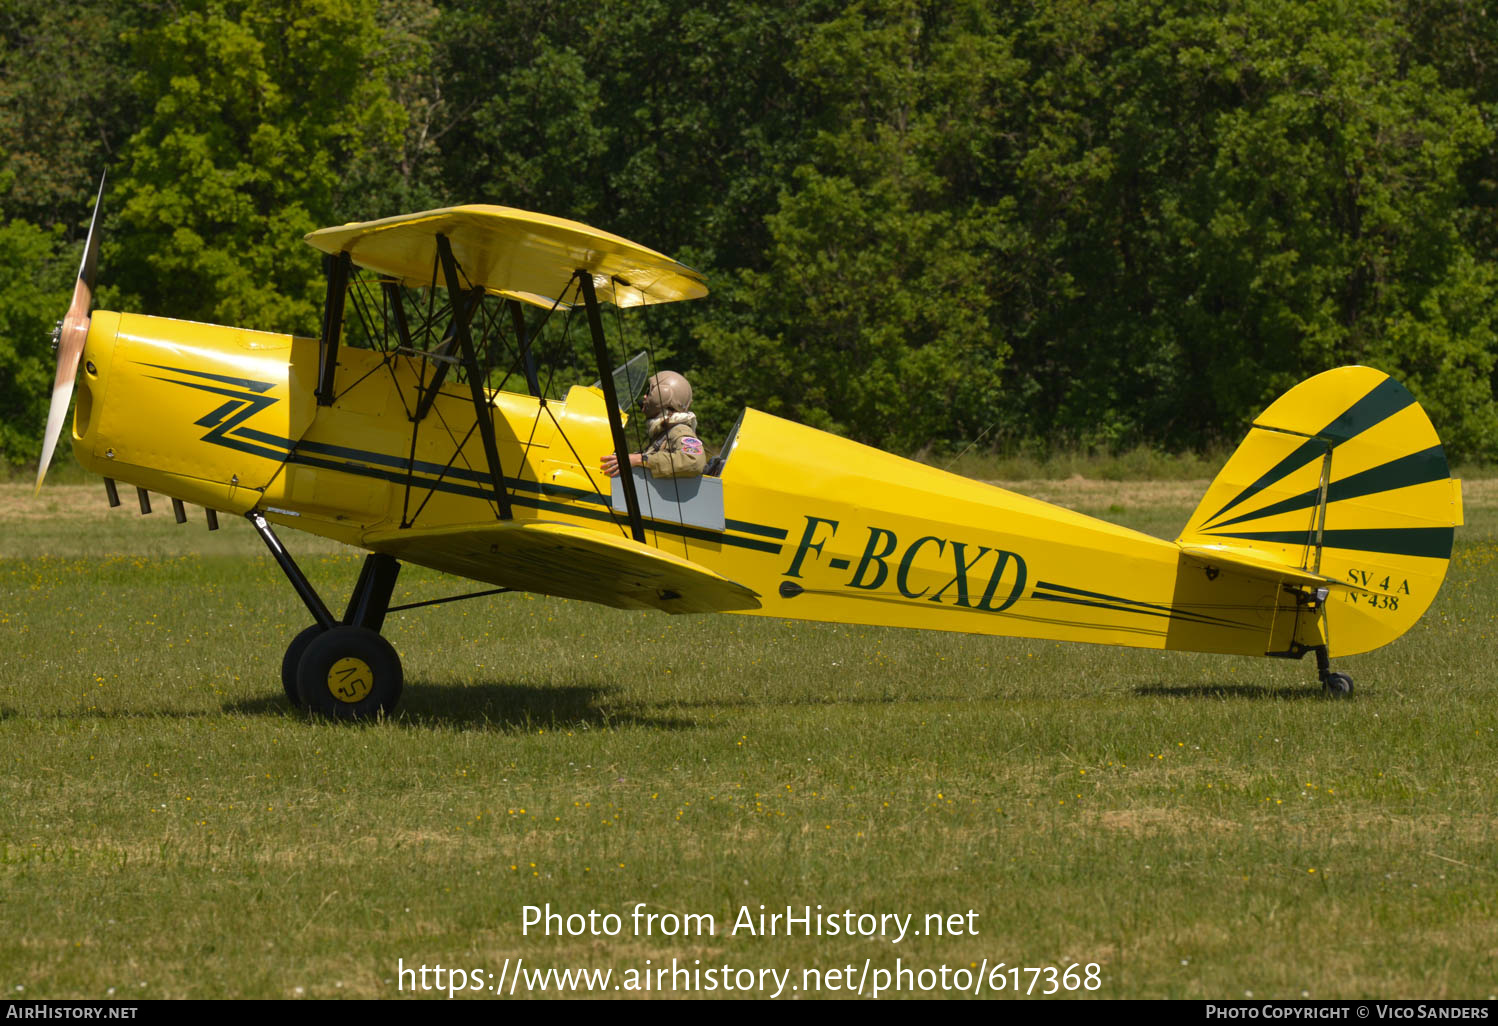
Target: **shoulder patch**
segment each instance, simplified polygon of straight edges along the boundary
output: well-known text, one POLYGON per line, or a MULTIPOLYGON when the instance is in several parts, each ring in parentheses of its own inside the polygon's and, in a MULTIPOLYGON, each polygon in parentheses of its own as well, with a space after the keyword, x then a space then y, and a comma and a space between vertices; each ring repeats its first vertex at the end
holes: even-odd
POLYGON ((703 444, 700 440, 693 436, 687 436, 679 439, 679 447, 682 452, 689 455, 695 455, 702 454, 704 450, 703 444))

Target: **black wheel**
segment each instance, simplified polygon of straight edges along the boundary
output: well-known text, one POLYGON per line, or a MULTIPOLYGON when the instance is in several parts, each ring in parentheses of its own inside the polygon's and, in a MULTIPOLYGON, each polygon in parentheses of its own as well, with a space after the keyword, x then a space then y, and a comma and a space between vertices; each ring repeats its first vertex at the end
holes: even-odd
POLYGON ((294 638, 288 647, 284 656, 281 671, 281 679, 286 697, 294 707, 300 708, 302 704, 297 688, 296 675, 301 658, 312 639, 323 632, 321 625, 315 624, 305 629, 294 638))
POLYGON ((1353 690, 1353 680, 1349 675, 1342 673, 1330 673, 1323 684, 1326 690, 1331 696, 1346 696, 1351 694, 1353 690))
POLYGON ((342 625, 313 636, 299 662, 296 674, 297 688, 302 705, 312 711, 336 719, 369 719, 380 713, 392 714, 400 698, 403 682, 400 660, 393 647, 376 632, 365 628, 342 625))

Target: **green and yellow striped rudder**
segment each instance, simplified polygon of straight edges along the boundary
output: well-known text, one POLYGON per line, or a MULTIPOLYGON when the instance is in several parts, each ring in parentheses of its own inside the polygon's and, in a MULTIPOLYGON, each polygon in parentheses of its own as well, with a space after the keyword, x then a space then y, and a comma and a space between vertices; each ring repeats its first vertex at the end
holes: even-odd
POLYGON ((1295 568, 1323 577, 1329 592, 1318 630, 1332 655, 1356 654, 1387 644, 1407 631, 1432 603, 1449 565, 1454 529, 1463 522, 1460 482, 1452 477, 1439 439, 1426 414, 1407 389, 1381 371, 1355 365, 1324 372, 1292 388, 1263 412, 1213 483, 1177 541, 1184 546, 1203 547, 1295 568))

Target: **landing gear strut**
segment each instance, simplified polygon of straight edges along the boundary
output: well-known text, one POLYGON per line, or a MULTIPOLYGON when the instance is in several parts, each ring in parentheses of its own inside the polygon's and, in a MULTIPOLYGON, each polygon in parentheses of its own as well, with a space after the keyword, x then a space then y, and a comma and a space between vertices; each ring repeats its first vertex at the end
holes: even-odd
POLYGON ((1335 697, 1348 696, 1352 694, 1353 688, 1353 681, 1350 675, 1331 671, 1326 646, 1322 645, 1315 648, 1319 678, 1324 688, 1329 695, 1335 697))
POLYGON ((402 667, 396 651, 380 634, 401 565, 392 556, 376 553, 367 556, 344 616, 336 620, 259 512, 247 515, 312 615, 315 622, 292 639, 282 662, 282 687, 292 704, 335 719, 368 719, 380 713, 392 714, 403 691, 402 667))

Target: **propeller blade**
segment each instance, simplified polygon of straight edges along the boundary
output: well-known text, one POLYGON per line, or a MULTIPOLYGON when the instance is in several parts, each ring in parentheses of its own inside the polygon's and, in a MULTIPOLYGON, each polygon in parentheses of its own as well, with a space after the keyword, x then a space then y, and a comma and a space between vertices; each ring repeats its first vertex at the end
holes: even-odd
POLYGON ((102 175, 78 278, 69 308, 54 337, 57 349, 56 372, 34 492, 38 495, 64 426, 73 391, 79 364, 89 329, 99 242, 98 228, 105 180, 102 175))
POLYGON ((102 205, 102 199, 105 183, 106 175, 101 172, 101 178, 79 274, 80 281, 86 282, 91 292, 94 286, 99 244, 98 223, 102 205))

